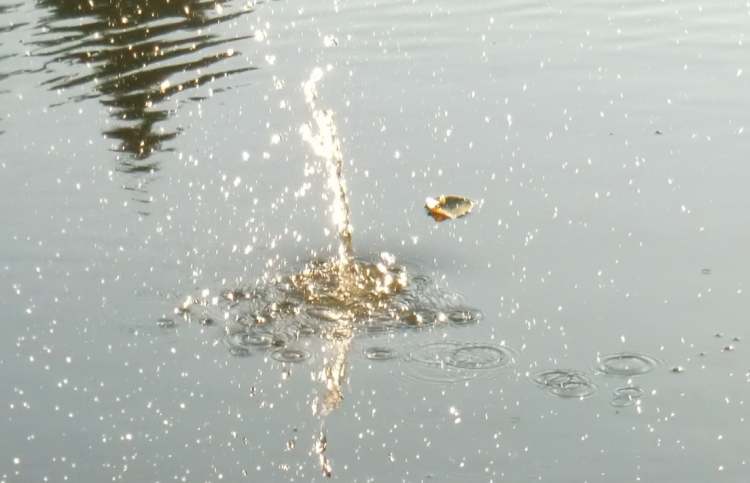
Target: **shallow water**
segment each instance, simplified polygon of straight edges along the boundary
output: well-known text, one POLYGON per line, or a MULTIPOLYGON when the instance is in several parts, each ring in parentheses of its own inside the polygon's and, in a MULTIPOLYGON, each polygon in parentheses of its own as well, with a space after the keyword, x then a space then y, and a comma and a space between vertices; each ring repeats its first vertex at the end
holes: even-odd
POLYGON ((744 2, 498 2, 171 2, 148 3, 0 2, 0 310, 7 333, 0 346, 1 415, 0 481, 324 481, 369 481, 744 482, 749 468, 745 402, 750 396, 747 306, 748 176, 750 10, 744 2), (421 291, 397 317, 371 318, 314 303, 262 327, 247 323, 261 298, 240 297, 273 289, 275 280, 301 273, 307 262, 335 257, 339 249, 324 168, 298 131, 313 120, 301 87, 316 66, 324 70, 318 105, 334 112, 351 208, 353 254, 371 264, 387 251, 421 291), (477 202, 470 216, 437 224, 425 214, 424 200, 455 193, 477 202), (541 373, 558 374, 544 385, 535 380, 541 373))

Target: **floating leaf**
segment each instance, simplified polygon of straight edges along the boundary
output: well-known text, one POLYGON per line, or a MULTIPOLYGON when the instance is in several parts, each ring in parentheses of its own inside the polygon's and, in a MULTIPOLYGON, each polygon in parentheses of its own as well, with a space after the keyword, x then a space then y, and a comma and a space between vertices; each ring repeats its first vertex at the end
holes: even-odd
POLYGON ((429 215, 437 221, 440 222, 447 220, 452 220, 466 215, 470 213, 474 204, 470 199, 461 196, 453 195, 440 195, 437 199, 428 197, 425 201, 425 207, 429 215))

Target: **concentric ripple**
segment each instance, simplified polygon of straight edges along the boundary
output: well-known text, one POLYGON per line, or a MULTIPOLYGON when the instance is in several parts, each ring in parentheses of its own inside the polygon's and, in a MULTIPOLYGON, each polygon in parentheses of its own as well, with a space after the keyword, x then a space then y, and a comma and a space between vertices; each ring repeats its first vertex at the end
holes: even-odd
POLYGON ((450 353, 446 361, 450 365, 462 369, 491 369, 507 365, 512 362, 513 355, 507 348, 485 344, 467 344, 457 348, 450 353))
POLYGON ((515 353, 507 347, 483 343, 444 341, 424 344, 415 346, 409 350, 404 359, 407 364, 406 375, 422 381, 445 383, 449 383, 489 376, 493 375, 499 370, 515 363, 515 353))
POLYGON ((272 358, 280 362, 291 363, 297 363, 302 362, 306 360, 310 357, 310 353, 302 349, 298 348, 285 348, 274 351, 271 355, 272 358))
POLYGON ((627 377, 645 374, 656 368, 659 364, 658 360, 648 355, 632 352, 623 352, 619 353, 610 354, 599 357, 598 362, 597 370, 602 373, 607 375, 627 377))
POLYGON ((592 382, 588 376, 578 371, 567 369, 554 369, 542 371, 533 376, 533 381, 550 393, 558 397, 565 398, 575 398, 582 399, 593 395, 597 389, 596 385, 592 382))

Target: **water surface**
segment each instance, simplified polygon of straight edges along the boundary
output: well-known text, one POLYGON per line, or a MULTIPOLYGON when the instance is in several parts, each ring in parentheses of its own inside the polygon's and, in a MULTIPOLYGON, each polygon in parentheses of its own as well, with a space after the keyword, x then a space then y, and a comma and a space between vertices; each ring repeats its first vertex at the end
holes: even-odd
POLYGON ((748 168, 750 11, 744 2, 574 2, 294 1, 21 2, 3 0, 0 4, 0 308, 7 332, 0 347, 0 381, 3 385, 0 481, 324 481, 584 481, 743 482, 749 453, 744 405, 749 395, 747 306, 748 168), (337 258, 339 247, 324 164, 299 133, 315 121, 302 86, 316 67, 323 71, 317 106, 333 112, 351 213, 352 256, 375 265, 384 251, 430 294, 388 320, 360 323, 355 330, 315 331, 360 319, 315 308, 300 318, 279 316, 267 332, 244 322, 257 313, 248 298, 236 304, 226 294, 272 289, 274 281, 302 273, 306 263, 337 258), (470 216, 438 224, 424 212, 424 199, 445 194, 464 195, 477 202, 470 216), (543 373, 556 375, 544 385, 534 379, 543 373))

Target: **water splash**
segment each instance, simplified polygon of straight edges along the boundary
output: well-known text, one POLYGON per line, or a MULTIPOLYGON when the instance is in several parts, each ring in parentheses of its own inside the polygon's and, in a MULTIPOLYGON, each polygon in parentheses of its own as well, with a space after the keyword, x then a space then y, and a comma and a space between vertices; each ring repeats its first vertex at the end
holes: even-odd
POLYGON ((313 127, 308 123, 301 126, 300 131, 301 136, 311 147, 314 153, 325 161, 327 176, 327 185, 333 195, 333 202, 331 208, 332 218, 337 230, 339 241, 339 248, 338 252, 340 264, 343 270, 349 265, 353 258, 351 212, 347 194, 346 183, 343 177, 343 155, 335 124, 333 111, 329 109, 319 109, 316 102, 318 98, 317 84, 323 79, 324 71, 317 66, 312 72, 309 79, 303 84, 305 101, 311 111, 317 132, 313 133, 313 127))
POLYGON ((224 342, 231 353, 261 352, 272 351, 294 346, 296 341, 311 336, 317 336, 328 341, 337 341, 350 332, 355 336, 379 334, 401 330, 416 330, 451 324, 458 325, 455 320, 469 319, 473 324, 482 319, 482 312, 465 305, 457 294, 445 290, 430 278, 417 272, 420 268, 399 264, 391 254, 383 253, 376 260, 353 259, 346 270, 341 271, 337 260, 312 260, 299 269, 292 269, 290 274, 280 274, 262 285, 226 290, 218 297, 195 298, 190 305, 178 312, 193 321, 205 318, 224 321, 224 342))
MULTIPOLYGON (((300 339, 316 335, 324 341, 321 367, 312 376, 321 387, 312 401, 312 414, 321 419, 321 427, 314 446, 323 476, 332 477, 334 463, 325 455, 328 444, 325 427, 326 418, 342 404, 345 387, 348 383, 349 354, 355 337, 361 334, 428 328, 439 324, 472 325, 483 319, 480 311, 464 305, 458 295, 443 290, 430 277, 396 262, 396 257, 386 252, 375 258, 355 258, 352 245, 351 213, 343 171, 344 161, 332 110, 317 108, 317 85, 323 78, 323 69, 315 68, 303 86, 305 99, 314 120, 301 126, 300 133, 316 155, 325 161, 328 188, 333 195, 330 209, 339 240, 338 256, 331 259, 314 259, 287 273, 265 274, 255 287, 241 287, 224 290, 219 297, 210 297, 207 289, 200 298, 190 297, 175 310, 175 314, 189 320, 222 320, 225 324, 223 341, 231 355, 243 357, 259 352, 270 353, 271 359, 283 364, 309 364, 309 360, 321 362, 299 345, 300 339)), ((503 347, 486 344, 456 344, 434 354, 430 351, 436 347, 421 348, 411 355, 416 365, 437 370, 439 380, 466 380, 488 375, 496 369, 514 363, 514 353, 503 347), (433 357, 441 357, 437 365, 433 357)), ((369 360, 385 360, 394 358, 399 354, 390 348, 374 347, 364 353, 369 360)))

